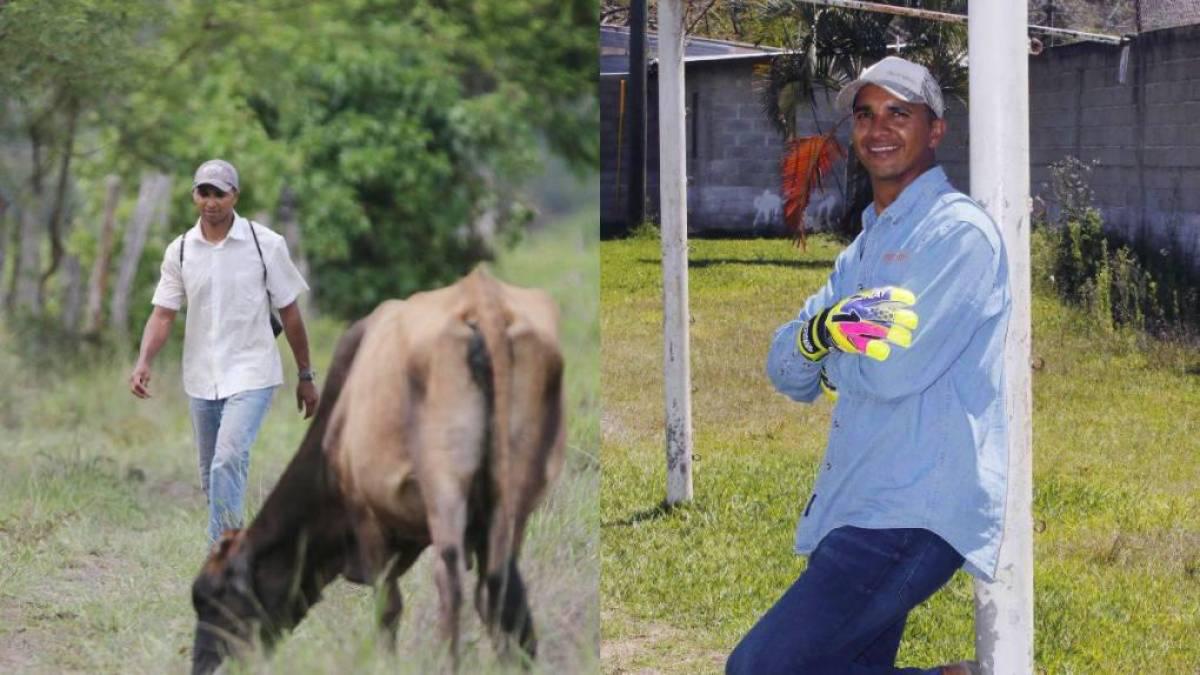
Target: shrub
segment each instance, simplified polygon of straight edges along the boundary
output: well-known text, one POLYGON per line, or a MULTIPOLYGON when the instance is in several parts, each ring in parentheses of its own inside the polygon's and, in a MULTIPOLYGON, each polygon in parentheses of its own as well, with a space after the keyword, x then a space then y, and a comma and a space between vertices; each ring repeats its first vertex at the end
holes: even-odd
POLYGON ((1057 207, 1056 218, 1042 210, 1034 215, 1034 228, 1040 231, 1034 241, 1033 266, 1035 286, 1053 288, 1064 300, 1087 308, 1104 330, 1126 326, 1160 335, 1184 336, 1195 333, 1200 324, 1200 294, 1193 279, 1189 261, 1177 251, 1154 248, 1145 238, 1132 245, 1104 232, 1102 213, 1094 204, 1094 193, 1089 184, 1095 162, 1086 163, 1072 156, 1050 165, 1052 191, 1057 207))
POLYGON ((658 224, 648 220, 631 229, 629 233, 629 238, 635 240, 661 240, 661 232, 658 224))

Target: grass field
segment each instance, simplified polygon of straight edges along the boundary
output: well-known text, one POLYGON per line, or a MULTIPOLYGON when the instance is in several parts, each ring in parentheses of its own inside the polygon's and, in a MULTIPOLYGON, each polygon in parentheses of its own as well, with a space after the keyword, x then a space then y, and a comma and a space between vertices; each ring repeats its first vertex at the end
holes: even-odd
MULTIPOLYGON (((657 507, 665 495, 659 242, 645 238, 601 244, 602 436, 601 535, 602 660, 604 673, 717 673, 738 639, 804 569, 804 559, 791 554, 793 532, 824 449, 831 406, 823 400, 807 407, 775 394, 762 370, 773 329, 791 317, 826 278, 839 248, 833 241, 815 236, 804 253, 781 241, 690 241, 690 293, 696 500, 667 514, 657 507)), ((1142 336, 1089 327, 1087 315, 1039 292, 1034 299, 1034 382, 1036 662, 1040 673, 1200 673, 1200 359, 1194 347, 1157 343, 1142 336)), ((949 585, 911 615, 899 663, 927 667, 973 655, 972 583, 961 571, 949 585)))
MULTIPOLYGON (((178 344, 164 350, 155 367, 151 401, 137 401, 125 385, 134 356, 46 349, 47 339, 31 344, 0 324, 0 460, 0 673, 112 672, 137 673, 187 672, 194 620, 189 587, 204 558, 206 507, 198 482, 186 402, 180 386, 178 344)), ((598 474, 599 414, 597 213, 594 209, 548 229, 503 254, 494 269, 501 279, 550 289, 563 309, 563 337, 569 405, 567 464, 561 479, 531 523, 521 561, 540 638, 540 673, 598 671, 598 474)), ((438 664, 435 635, 437 597, 425 558, 401 580, 406 609, 399 628, 397 657, 382 654, 374 642, 372 589, 337 582, 328 588, 324 599, 270 660, 257 657, 233 672, 431 672, 438 664)), ((252 515, 295 450, 306 426, 294 409, 294 379, 282 386, 253 451, 248 503, 252 515)), ((464 672, 497 669, 470 604, 464 606, 464 672)), ((328 319, 309 323, 316 367, 323 373, 342 326, 328 319)), ((283 346, 285 364, 291 364, 290 352, 283 346)))

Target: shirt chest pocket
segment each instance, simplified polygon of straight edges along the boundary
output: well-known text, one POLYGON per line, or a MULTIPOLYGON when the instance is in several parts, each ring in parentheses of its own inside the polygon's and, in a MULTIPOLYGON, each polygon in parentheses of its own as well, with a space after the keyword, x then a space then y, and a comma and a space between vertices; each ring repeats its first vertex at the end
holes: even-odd
POLYGON ((912 277, 914 257, 912 251, 906 248, 881 248, 868 258, 860 273, 858 281, 858 290, 888 286, 897 286, 907 288, 912 277))
POLYGON ((232 271, 229 277, 231 285, 226 295, 233 300, 234 307, 252 309, 267 302, 262 266, 241 265, 238 269, 232 271))

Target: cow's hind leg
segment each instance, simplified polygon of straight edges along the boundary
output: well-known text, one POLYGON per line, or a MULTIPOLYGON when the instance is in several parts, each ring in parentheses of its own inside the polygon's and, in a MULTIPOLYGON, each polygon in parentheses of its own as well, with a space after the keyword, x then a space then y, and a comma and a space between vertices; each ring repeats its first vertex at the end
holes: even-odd
POLYGON ((434 549, 436 554, 433 563, 435 580, 439 596, 439 631, 442 637, 449 645, 452 670, 457 671, 458 659, 459 615, 462 602, 462 580, 465 574, 465 560, 462 544, 466 521, 465 514, 465 505, 460 496, 458 500, 444 499, 436 515, 431 514, 430 523, 434 549))
POLYGON ((485 574, 483 566, 480 570, 479 586, 476 593, 476 605, 482 621, 490 628, 496 650, 505 659, 512 659, 511 643, 515 640, 531 662, 536 656, 537 642, 525 587, 514 559, 510 558, 507 567, 507 579, 503 573, 494 572, 485 574))
POLYGON ((377 591, 378 626, 380 633, 380 641, 388 650, 395 652, 396 630, 402 613, 403 603, 397 580, 415 561, 424 547, 415 545, 401 548, 392 559, 377 591))
POLYGON ((424 382, 424 396, 415 396, 420 401, 421 447, 416 464, 432 543, 435 553, 433 564, 440 602, 439 631, 449 643, 452 667, 457 670, 459 629, 458 620, 463 594, 462 587, 466 569, 465 540, 468 517, 467 497, 481 464, 486 423, 484 395, 470 374, 468 363, 468 348, 474 336, 465 324, 453 324, 433 349, 428 377, 424 382))

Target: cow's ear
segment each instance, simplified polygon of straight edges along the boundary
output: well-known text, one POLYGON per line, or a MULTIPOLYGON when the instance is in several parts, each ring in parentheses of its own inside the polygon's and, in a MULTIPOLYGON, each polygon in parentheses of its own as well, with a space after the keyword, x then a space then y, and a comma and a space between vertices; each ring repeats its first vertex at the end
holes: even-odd
POLYGON ((252 547, 245 545, 240 545, 232 554, 228 560, 228 564, 226 568, 228 577, 233 588, 238 592, 248 596, 253 596, 252 580, 253 554, 252 547))
POLYGON ((216 561, 225 561, 229 556, 231 551, 239 541, 241 533, 241 529, 230 529, 223 532, 218 541, 214 543, 210 556, 216 561))
POLYGON ((231 555, 236 551, 238 542, 240 538, 240 530, 232 529, 225 531, 217 541, 213 543, 202 571, 216 582, 228 571, 228 561, 231 555))

